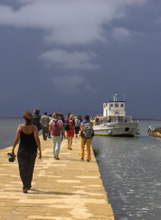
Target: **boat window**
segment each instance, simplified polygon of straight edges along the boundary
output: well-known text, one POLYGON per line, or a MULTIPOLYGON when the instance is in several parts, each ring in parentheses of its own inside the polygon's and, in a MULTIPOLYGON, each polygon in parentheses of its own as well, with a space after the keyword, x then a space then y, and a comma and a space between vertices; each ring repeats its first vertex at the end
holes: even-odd
POLYGON ((118 108, 120 106, 117 104, 115 104, 115 108, 118 108))
POLYGON ((125 131, 129 131, 129 128, 127 127, 126 126, 125 131))
POLYGON ((116 117, 111 117, 111 122, 116 122, 116 117))
POLYGON ((123 117, 119 117, 118 119, 120 120, 117 121, 122 122, 123 122, 123 117))
POLYGON ((110 107, 113 107, 113 104, 110 104, 110 107))
POLYGON ((121 104, 122 109, 124 106, 124 104, 121 104))

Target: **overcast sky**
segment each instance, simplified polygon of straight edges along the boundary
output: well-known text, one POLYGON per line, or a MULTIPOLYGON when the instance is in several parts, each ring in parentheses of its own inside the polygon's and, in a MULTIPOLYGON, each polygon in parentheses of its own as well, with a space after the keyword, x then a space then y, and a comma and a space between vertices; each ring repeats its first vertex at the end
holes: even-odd
POLYGON ((36 108, 40 108, 42 115, 45 110, 52 114, 55 111, 59 111, 65 114, 71 112, 77 115, 88 113, 92 116, 98 113, 102 113, 102 104, 111 100, 114 93, 118 93, 118 99, 122 100, 125 94, 126 100, 126 106, 127 114, 136 117, 161 118, 161 8, 161 0, 0 0, 0 117, 11 116, 21 116, 24 111, 28 110, 32 111, 36 108))

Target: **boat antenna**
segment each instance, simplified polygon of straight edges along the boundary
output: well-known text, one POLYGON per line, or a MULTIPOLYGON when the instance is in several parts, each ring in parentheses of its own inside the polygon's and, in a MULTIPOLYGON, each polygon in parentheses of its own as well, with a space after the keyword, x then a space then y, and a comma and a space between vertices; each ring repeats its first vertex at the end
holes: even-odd
POLYGON ((116 92, 114 96, 113 94, 113 101, 117 101, 117 96, 118 94, 116 92))
POLYGON ((124 101, 126 101, 126 97, 124 93, 124 101))

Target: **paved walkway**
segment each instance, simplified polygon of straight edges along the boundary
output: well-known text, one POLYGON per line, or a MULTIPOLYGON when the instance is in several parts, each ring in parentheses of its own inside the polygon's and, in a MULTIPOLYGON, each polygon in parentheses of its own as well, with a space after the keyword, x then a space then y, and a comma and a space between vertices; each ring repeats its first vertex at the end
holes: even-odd
POLYGON ((0 151, 0 219, 4 220, 80 220, 90 219, 91 220, 114 220, 113 210, 108 202, 108 199, 100 177, 99 169, 92 151, 92 162, 80 162, 80 139, 73 139, 73 150, 71 151, 67 149, 67 139, 62 142, 59 162, 53 158, 52 149, 52 144, 51 139, 43 141, 41 136, 42 152, 43 157, 40 161, 37 158, 36 162, 33 180, 32 187, 28 194, 22 193, 22 184, 19 177, 17 161, 13 163, 9 163, 6 154, 11 151, 11 147, 4 149, 0 151))

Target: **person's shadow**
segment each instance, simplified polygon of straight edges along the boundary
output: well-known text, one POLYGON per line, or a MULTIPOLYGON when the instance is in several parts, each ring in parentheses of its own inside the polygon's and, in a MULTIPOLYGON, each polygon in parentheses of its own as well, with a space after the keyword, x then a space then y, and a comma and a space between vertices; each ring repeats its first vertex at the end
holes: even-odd
POLYGON ((61 195, 65 196, 63 195, 70 196, 88 196, 88 194, 77 193, 73 193, 61 192, 53 192, 49 191, 47 192, 42 190, 32 189, 31 189, 29 193, 30 194, 42 194, 46 195, 44 194, 51 195, 61 195))

